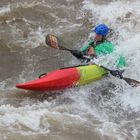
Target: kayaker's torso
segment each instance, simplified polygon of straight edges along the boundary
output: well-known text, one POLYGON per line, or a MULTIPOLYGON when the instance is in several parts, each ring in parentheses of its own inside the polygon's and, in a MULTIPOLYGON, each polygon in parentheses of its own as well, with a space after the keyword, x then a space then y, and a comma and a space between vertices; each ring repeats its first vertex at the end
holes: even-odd
MULTIPOLYGON (((87 55, 90 50, 91 47, 93 47, 95 52, 96 56, 99 57, 102 55, 105 55, 113 53, 113 52, 115 49, 115 45, 109 41, 104 39, 105 40, 99 41, 94 41, 92 40, 88 41, 88 43, 82 47, 80 51, 86 55, 87 55)), ((126 65, 125 58, 122 56, 120 56, 117 63, 117 68, 121 68, 125 66, 126 65)))
POLYGON ((115 48, 113 44, 110 42, 106 40, 99 41, 95 41, 89 40, 91 41, 87 41, 89 42, 84 46, 81 48, 81 51, 85 54, 87 54, 89 50, 90 47, 93 47, 95 52, 97 56, 102 55, 109 54, 113 52, 115 48))

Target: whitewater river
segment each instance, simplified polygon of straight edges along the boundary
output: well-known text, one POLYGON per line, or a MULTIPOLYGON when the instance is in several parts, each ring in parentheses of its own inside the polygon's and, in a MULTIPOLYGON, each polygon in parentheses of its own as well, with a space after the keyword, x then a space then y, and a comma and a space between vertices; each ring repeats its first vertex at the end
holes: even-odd
POLYGON ((91 28, 100 23, 106 23, 111 29, 109 39, 115 43, 117 48, 115 53, 107 58, 102 59, 101 63, 108 66, 113 67, 113 60, 121 53, 126 57, 127 65, 125 69, 124 76, 138 80, 140 80, 140 0, 0 0, 0 140, 140 140, 140 87, 133 88, 129 86, 123 81, 112 76, 104 78, 94 83, 85 86, 72 89, 68 89, 51 97, 44 92, 33 92, 16 89, 15 84, 31 80, 36 78, 42 73, 46 72, 65 66, 71 66, 80 62, 68 52, 51 49, 45 45, 45 36, 49 33, 55 34, 64 40, 68 48, 79 49, 86 41, 90 36, 91 28))

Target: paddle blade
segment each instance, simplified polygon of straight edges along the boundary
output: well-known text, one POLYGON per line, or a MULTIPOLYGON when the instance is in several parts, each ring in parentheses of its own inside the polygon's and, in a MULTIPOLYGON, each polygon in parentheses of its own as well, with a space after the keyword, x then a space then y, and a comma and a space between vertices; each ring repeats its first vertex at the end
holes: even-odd
POLYGON ((140 82, 133 79, 127 78, 125 77, 121 78, 127 82, 127 83, 133 87, 135 87, 140 86, 140 82))
POLYGON ((46 41, 45 39, 46 44, 53 48, 58 49, 70 51, 70 50, 64 47, 65 45, 65 43, 57 37, 55 35, 49 34, 46 36, 46 41))
POLYGON ((59 49, 59 45, 58 40, 54 35, 49 34, 46 36, 46 40, 45 40, 47 45, 48 45, 53 48, 58 49, 59 49))

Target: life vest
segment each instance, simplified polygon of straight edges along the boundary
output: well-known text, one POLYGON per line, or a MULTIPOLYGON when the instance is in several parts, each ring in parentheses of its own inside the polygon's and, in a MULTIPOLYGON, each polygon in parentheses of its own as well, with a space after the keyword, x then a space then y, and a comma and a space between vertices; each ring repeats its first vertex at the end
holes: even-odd
MULTIPOLYGON (((93 47, 97 57, 102 56, 100 55, 105 55, 113 53, 113 52, 115 49, 115 48, 114 44, 109 41, 105 40, 97 42, 92 40, 88 41, 88 43, 82 47, 80 51, 84 53, 82 54, 88 55, 92 49, 91 47, 93 47)), ((118 57, 117 68, 121 68, 125 66, 126 65, 125 58, 124 56, 120 55, 119 59, 118 57)))

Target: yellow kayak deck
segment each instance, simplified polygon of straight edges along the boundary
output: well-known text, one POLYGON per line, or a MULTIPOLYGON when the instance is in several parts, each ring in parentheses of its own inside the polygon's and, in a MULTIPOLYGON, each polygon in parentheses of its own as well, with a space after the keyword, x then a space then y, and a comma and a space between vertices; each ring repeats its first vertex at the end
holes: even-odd
POLYGON ((87 66, 83 66, 77 67, 78 70, 80 74, 80 78, 77 84, 80 85, 84 85, 90 83, 99 79, 100 79, 107 74, 108 74, 108 71, 101 67, 96 65, 89 65, 87 66))

